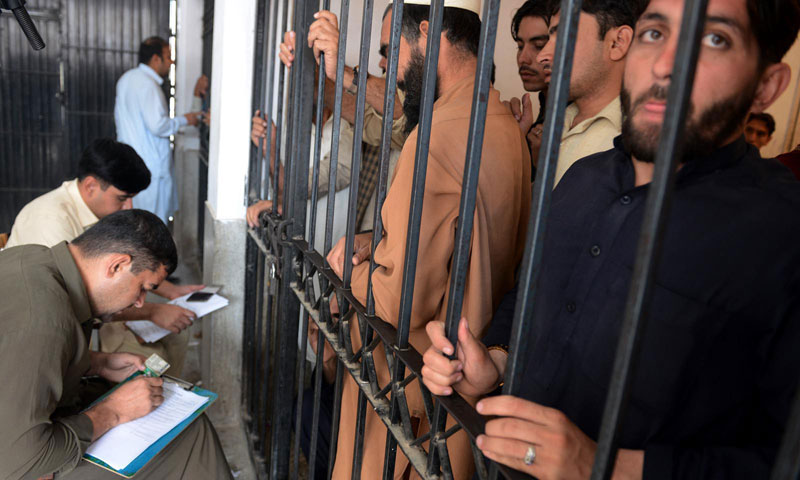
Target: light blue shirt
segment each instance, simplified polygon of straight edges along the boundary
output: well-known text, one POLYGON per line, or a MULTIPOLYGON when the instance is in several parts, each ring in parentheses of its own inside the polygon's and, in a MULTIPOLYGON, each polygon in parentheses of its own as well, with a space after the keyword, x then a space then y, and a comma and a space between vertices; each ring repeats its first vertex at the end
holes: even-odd
POLYGON ((127 71, 118 81, 116 87, 115 118, 118 141, 131 145, 144 161, 151 173, 151 182, 148 187, 133 198, 133 206, 153 212, 166 223, 168 218, 177 208, 177 197, 173 180, 170 142, 168 138, 178 132, 179 128, 188 123, 185 117, 170 118, 166 100, 161 86, 164 80, 150 67, 140 63, 136 68, 127 71))

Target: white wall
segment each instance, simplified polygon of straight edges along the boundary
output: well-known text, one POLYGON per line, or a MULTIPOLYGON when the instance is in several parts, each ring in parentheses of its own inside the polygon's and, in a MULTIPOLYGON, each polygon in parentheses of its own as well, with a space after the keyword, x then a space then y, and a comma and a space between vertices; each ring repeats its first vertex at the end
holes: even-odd
POLYGON ((776 130, 770 143, 761 149, 762 157, 769 158, 791 150, 800 142, 800 126, 797 122, 800 105, 800 86, 798 81, 800 72, 800 41, 797 41, 784 58, 784 62, 788 63, 792 69, 792 79, 787 89, 777 101, 766 111, 776 119, 776 130))
POLYGON ((193 94, 195 84, 202 71, 202 32, 203 0, 179 0, 177 20, 178 26, 177 47, 177 54, 179 58, 176 64, 176 117, 192 110, 193 94))
POLYGON ((216 220, 243 219, 245 212, 245 187, 250 153, 249 140, 250 127, 256 6, 255 0, 241 0, 234 2, 215 1, 213 51, 212 58, 211 115, 208 190, 208 204, 216 220))

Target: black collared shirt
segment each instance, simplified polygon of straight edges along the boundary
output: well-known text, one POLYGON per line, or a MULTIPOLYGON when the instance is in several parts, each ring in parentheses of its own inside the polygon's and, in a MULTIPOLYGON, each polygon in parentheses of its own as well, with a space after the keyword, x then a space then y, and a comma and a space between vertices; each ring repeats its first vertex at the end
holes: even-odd
MULTIPOLYGON (((689 162, 679 171, 654 290, 654 296, 633 381, 632 393, 620 437, 620 448, 645 449, 645 478, 767 478, 787 420, 790 403, 800 376, 800 184, 779 163, 761 159, 757 150, 740 139, 707 157, 689 162)), ((522 397, 561 410, 589 436, 597 439, 630 282, 648 187, 634 187, 634 168, 618 137, 613 150, 582 159, 569 170, 555 190, 546 231, 543 269, 531 337, 530 356, 526 359, 522 397)), ((510 308, 500 309, 484 341, 488 344, 507 344, 513 312, 513 297, 510 308)))

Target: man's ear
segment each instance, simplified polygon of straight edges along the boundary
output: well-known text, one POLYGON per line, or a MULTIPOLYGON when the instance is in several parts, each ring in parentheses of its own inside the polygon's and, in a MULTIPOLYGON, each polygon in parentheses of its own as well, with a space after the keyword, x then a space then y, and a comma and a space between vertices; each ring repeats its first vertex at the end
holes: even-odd
POLYGON ((751 107, 751 111, 757 113, 762 113, 777 100, 786 89, 791 79, 791 69, 789 65, 785 63, 778 63, 768 66, 764 71, 758 85, 753 103, 751 107))
POLYGON ((606 36, 606 43, 610 60, 615 61, 615 62, 624 60, 632 43, 634 33, 632 27, 625 25, 610 30, 606 36))
POLYGON ((82 181, 85 187, 87 194, 91 199, 101 188, 100 182, 92 175, 87 175, 82 181))
POLYGON ((107 256, 105 260, 105 274, 107 278, 112 278, 125 271, 129 271, 132 265, 132 258, 129 254, 115 253, 107 256))
POLYGON ((421 39, 425 42, 427 42, 427 38, 428 32, 429 22, 426 20, 424 20, 420 23, 419 27, 421 39))

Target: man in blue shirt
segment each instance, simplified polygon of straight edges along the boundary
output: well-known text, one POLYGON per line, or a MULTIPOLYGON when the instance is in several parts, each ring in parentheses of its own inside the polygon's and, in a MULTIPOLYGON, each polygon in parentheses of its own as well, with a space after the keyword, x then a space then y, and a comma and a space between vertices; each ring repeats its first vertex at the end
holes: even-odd
POLYGON ((165 96, 161 86, 173 63, 169 43, 160 37, 150 37, 142 42, 139 51, 139 65, 123 74, 116 86, 115 117, 118 141, 131 145, 142 158, 150 171, 152 180, 149 186, 134 199, 133 207, 154 212, 165 224, 177 207, 177 200, 172 175, 171 153, 169 137, 177 133, 181 126, 197 124, 202 112, 192 112, 176 118, 170 118, 165 96))

